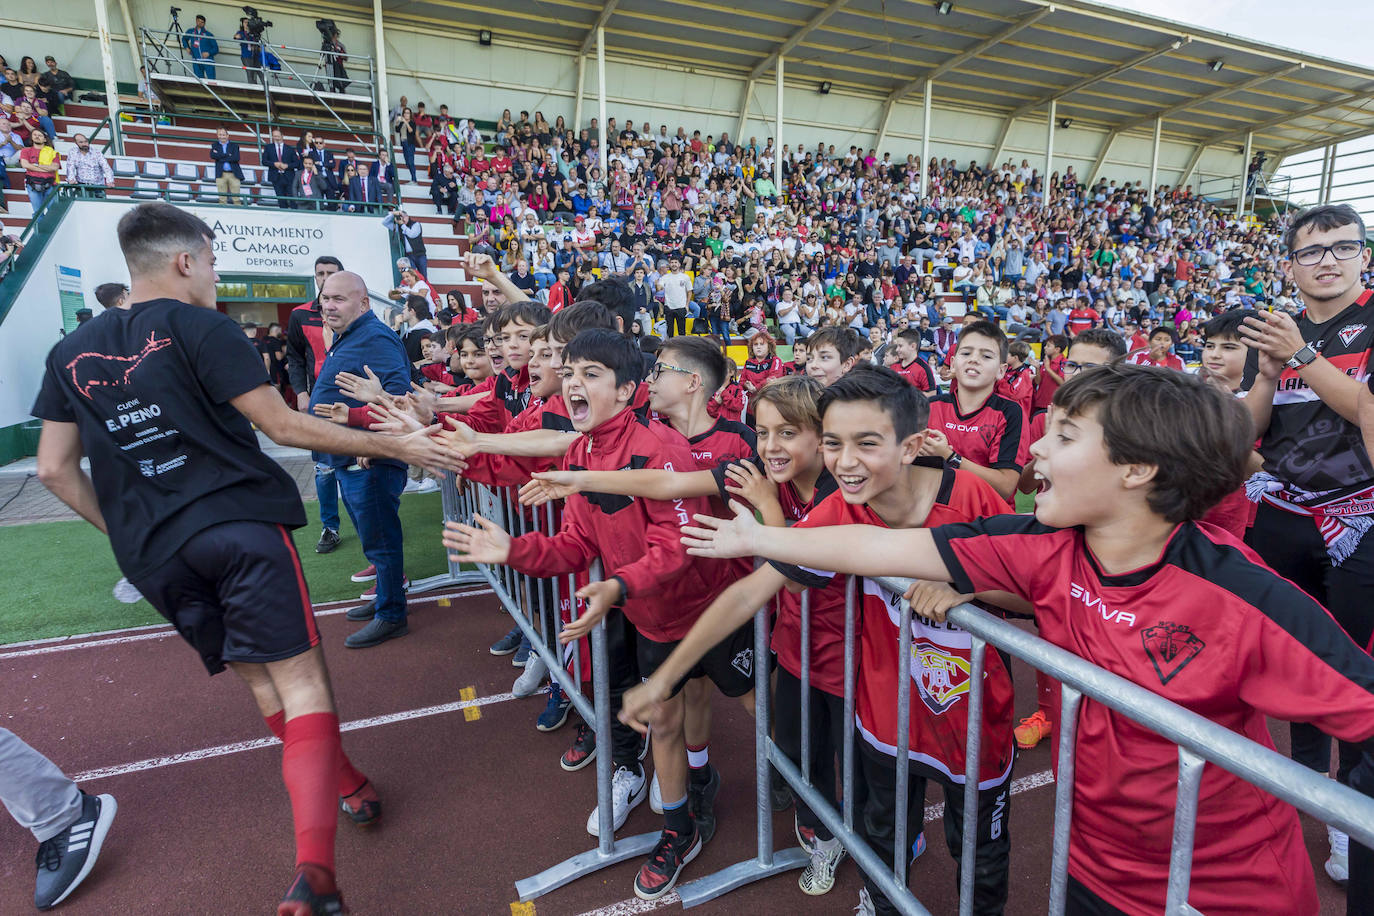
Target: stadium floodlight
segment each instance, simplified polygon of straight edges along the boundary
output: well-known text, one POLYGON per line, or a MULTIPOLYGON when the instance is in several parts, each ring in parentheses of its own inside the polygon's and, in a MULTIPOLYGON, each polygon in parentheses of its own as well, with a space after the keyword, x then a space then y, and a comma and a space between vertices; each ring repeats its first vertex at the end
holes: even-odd
POLYGON ((828 80, 824 80, 819 85, 819 93, 823 95, 828 94, 831 90, 832 86, 832 82, 828 80))
POLYGON ((1220 59, 1215 59, 1207 63, 1208 68, 1214 72, 1220 71, 1224 67, 1224 62, 1220 59))
POLYGON ((478 34, 479 44, 483 46, 490 46, 493 42, 491 29, 481 29, 478 34))
POLYGON ((934 5, 940 15, 947 15, 951 12, 953 5, 949 0, 940 0, 934 5))

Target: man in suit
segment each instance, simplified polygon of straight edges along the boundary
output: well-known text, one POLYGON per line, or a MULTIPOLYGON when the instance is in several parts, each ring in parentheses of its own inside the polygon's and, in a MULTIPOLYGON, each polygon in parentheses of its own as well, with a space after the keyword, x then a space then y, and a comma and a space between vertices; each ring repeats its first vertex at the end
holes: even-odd
POLYGON ((221 202, 231 204, 238 203, 243 174, 240 164, 240 152, 238 144, 229 140, 227 131, 223 126, 217 129, 217 140, 211 144, 210 155, 215 165, 215 180, 221 202))
POLYGON ((399 193, 395 166, 390 160, 390 155, 387 147, 383 145, 378 148, 378 162, 374 171, 382 196, 383 202, 388 204, 399 205, 399 193))
POLYGON ((452 163, 445 163, 442 170, 442 174, 436 176, 431 184, 430 195, 438 211, 442 213, 446 210, 451 214, 456 215, 458 203, 458 192, 460 184, 454 173, 454 169, 452 163))
POLYGON ((326 199, 330 181, 318 169, 314 158, 307 156, 302 159, 302 169, 296 175, 290 196, 306 199, 312 202, 303 204, 306 209, 319 209, 322 202, 326 199))
POLYGON ((268 173, 268 179, 279 199, 278 206, 283 209, 296 209, 296 203, 284 199, 292 196, 296 174, 301 168, 300 157, 295 148, 284 141, 280 129, 274 128, 271 133, 271 142, 265 145, 262 151, 261 160, 268 173))
MULTIPOLYGON (((315 138, 312 147, 303 152, 303 156, 314 160, 317 172, 325 189, 325 198, 332 201, 340 198, 344 189, 341 182, 336 178, 336 158, 333 153, 325 148, 325 140, 321 138, 315 138)), ((338 205, 331 202, 330 209, 337 209, 338 205)))
POLYGON ((346 199, 351 203, 350 210, 371 213, 375 213, 379 211, 381 203, 381 190, 375 175, 371 174, 371 170, 368 164, 364 162, 359 162, 357 175, 350 180, 346 193, 346 199))

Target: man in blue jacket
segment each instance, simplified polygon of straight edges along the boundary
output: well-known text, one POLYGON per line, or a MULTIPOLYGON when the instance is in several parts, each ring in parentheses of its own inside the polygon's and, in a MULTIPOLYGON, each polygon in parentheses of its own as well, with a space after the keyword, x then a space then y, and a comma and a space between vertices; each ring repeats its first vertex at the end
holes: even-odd
POLYGON ((195 76, 200 79, 215 79, 216 73, 214 58, 219 52, 218 42, 206 27, 206 17, 198 14, 195 18, 195 27, 183 35, 182 42, 192 61, 192 69, 195 76))
POLYGON ((215 165, 215 179, 221 202, 231 204, 237 204, 243 177, 240 162, 240 149, 237 143, 230 141, 228 133, 224 126, 217 129, 217 140, 211 144, 210 156, 215 165))
POLYGON ((368 162, 358 162, 358 174, 350 179, 346 192, 346 199, 352 203, 347 210, 375 213, 381 209, 381 190, 377 178, 372 174, 368 162))
MULTIPOLYGON (((334 467, 343 501, 361 541, 364 555, 376 569, 375 596, 372 601, 348 612, 348 619, 371 621, 344 641, 348 648, 367 648, 408 633, 403 566, 403 534, 399 516, 400 496, 407 480, 407 465, 392 459, 378 459, 362 462, 349 455, 321 454, 315 459, 334 467)), ((343 403, 358 408, 364 404, 343 394, 337 378, 341 372, 363 377, 370 368, 386 392, 398 396, 410 391, 410 366, 401 339, 371 312, 364 280, 354 272, 343 271, 327 276, 319 294, 323 321, 335 336, 311 394, 310 407, 343 403)))

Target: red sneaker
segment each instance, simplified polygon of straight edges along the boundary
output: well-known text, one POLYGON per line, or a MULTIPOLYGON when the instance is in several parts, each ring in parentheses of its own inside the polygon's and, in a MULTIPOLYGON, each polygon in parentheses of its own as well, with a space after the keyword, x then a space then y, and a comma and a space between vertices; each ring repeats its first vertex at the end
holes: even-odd
POLYGON ((1033 715, 1022 720, 1020 724, 1014 730, 1014 737, 1019 748, 1026 750, 1034 748, 1042 740, 1052 734, 1053 725, 1046 716, 1043 710, 1038 709, 1033 715))
MULTIPOLYGON (((360 597, 365 600, 371 600, 376 598, 376 585, 374 580, 374 584, 364 591, 360 597)), ((403 577, 403 584, 402 582, 403 591, 408 591, 410 585, 408 577, 403 577)), ((375 581, 375 572, 374 579, 375 581)))
POLYGON ((297 869, 293 882, 278 907, 277 916, 335 916, 346 912, 332 873, 323 867, 311 864, 302 864, 297 869))
POLYGON ((377 577, 377 571, 375 565, 370 565, 364 569, 351 575, 350 578, 352 582, 367 582, 374 581, 377 577))
POLYGON ((351 794, 340 798, 340 810, 348 816, 358 827, 369 827, 380 819, 382 812, 380 798, 369 780, 351 794))
POLYGON ((656 900, 670 892, 674 887, 682 869, 698 855, 702 847, 701 839, 694 826, 691 836, 682 837, 675 831, 665 827, 661 834, 659 842, 648 861, 642 866, 634 883, 635 896, 645 900, 656 900))

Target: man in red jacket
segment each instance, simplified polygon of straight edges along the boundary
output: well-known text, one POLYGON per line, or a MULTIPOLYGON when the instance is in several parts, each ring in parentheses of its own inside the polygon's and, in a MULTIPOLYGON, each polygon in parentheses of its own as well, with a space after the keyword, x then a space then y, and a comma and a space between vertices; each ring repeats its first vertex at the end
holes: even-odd
MULTIPOLYGON (((637 653, 641 675, 655 671, 710 603, 729 570, 728 564, 691 559, 680 542, 680 527, 709 506, 702 498, 660 501, 587 493, 568 497, 560 531, 552 537, 537 533, 515 538, 479 515, 476 527, 447 522, 444 543, 460 561, 509 565, 520 572, 545 577, 587 569, 599 556, 608 578, 584 586, 576 595, 588 604, 586 612, 562 631, 564 643, 585 636, 616 605, 638 633, 637 653)), ((662 423, 641 419, 632 408, 643 361, 635 342, 607 330, 587 330, 571 340, 564 353, 564 398, 579 435, 564 460, 569 469, 616 470, 627 467, 675 469, 695 467, 681 435, 662 423)), ((684 725, 684 680, 676 685, 653 726, 652 753, 664 800, 665 825, 659 843, 636 877, 635 892, 641 899, 656 900, 671 891, 683 867, 699 853, 703 842, 694 816, 702 786, 688 786, 684 725)), ((709 676, 727 696, 743 697, 752 690, 754 660, 747 627, 740 629, 743 639, 728 639, 707 655, 687 677, 709 676)), ((621 766, 614 777, 619 790, 631 794, 631 807, 648 794, 644 777, 621 766)))

